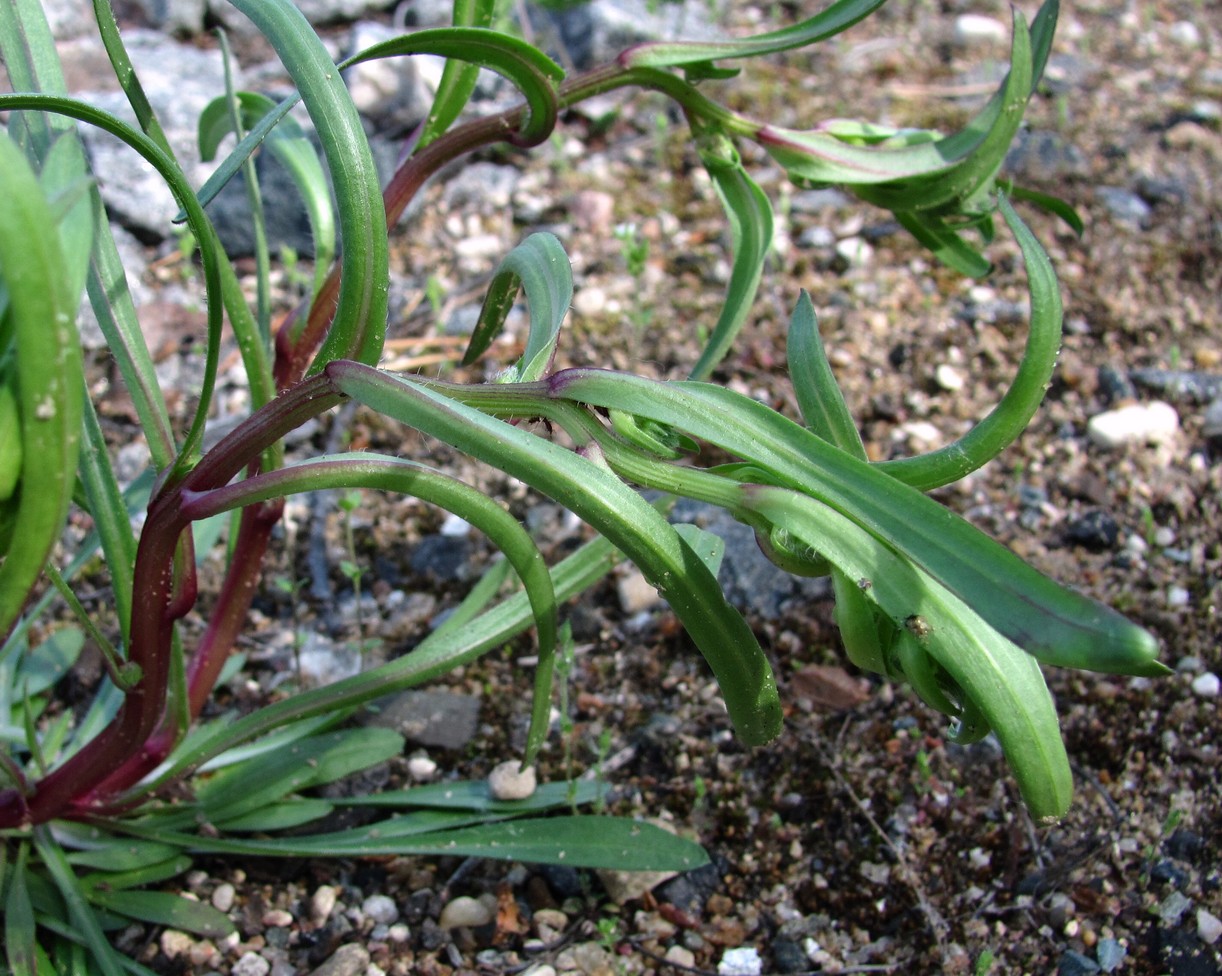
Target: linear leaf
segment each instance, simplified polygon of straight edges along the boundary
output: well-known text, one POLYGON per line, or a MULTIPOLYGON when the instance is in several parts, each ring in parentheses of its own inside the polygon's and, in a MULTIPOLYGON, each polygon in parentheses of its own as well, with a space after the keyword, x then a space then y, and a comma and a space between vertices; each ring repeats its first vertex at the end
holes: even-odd
POLYGON ((121 890, 112 892, 99 889, 91 892, 91 900, 100 906, 127 917, 192 933, 209 938, 223 939, 235 931, 232 920, 211 905, 166 892, 121 890))

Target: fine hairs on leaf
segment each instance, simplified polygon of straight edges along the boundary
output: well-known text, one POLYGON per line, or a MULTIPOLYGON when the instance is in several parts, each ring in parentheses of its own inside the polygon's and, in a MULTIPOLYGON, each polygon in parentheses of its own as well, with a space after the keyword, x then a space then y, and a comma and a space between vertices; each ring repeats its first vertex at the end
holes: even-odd
MULTIPOLYGON (((1114 610, 1054 581, 923 492, 955 483, 1014 444, 1037 414, 1060 348, 1062 301, 1054 264, 1014 205, 1035 204, 1082 230, 1071 205, 998 176, 1054 44, 1057 0, 1013 18, 1008 71, 984 106, 951 134, 846 118, 785 123, 743 114, 743 65, 801 93, 809 80, 776 59, 835 38, 880 8, 882 0, 838 0, 790 25, 748 37, 638 43, 601 65, 568 74, 542 48, 510 31, 509 0, 455 0, 449 26, 407 31, 336 64, 323 37, 291 0, 231 0, 279 59, 294 91, 281 99, 237 89, 225 40, 226 82, 198 118, 198 147, 218 168, 200 189, 191 184, 137 74, 110 4, 96 0, 97 37, 135 124, 70 95, 44 9, 34 0, 0 3, 0 52, 13 90, 0 95, 0 649, 0 888, 6 972, 148 972, 117 947, 115 932, 177 930, 215 941, 247 936, 229 913, 178 893, 201 857, 240 867, 249 858, 475 857, 579 868, 684 872, 710 863, 698 840, 645 822, 607 790, 615 719, 603 723, 594 770, 583 779, 573 691, 582 675, 566 608, 625 561, 635 564, 687 633, 669 646, 693 654, 720 694, 699 701, 708 728, 735 734, 744 753, 784 739, 787 715, 772 638, 726 595, 726 542, 695 517, 668 517, 680 498, 719 508, 754 532, 766 557, 794 576, 829 576, 844 653, 853 665, 909 686, 917 703, 945 716, 951 741, 996 736, 1027 810, 1042 824, 1064 816, 1073 798, 1069 761, 1041 664, 1153 678, 1165 673, 1155 637, 1114 610), (627 368, 580 360, 583 345, 568 334, 575 279, 562 232, 524 232, 495 265, 462 360, 435 376, 378 368, 391 324, 391 231, 431 178, 485 153, 512 160, 549 141, 601 154, 631 127, 579 121, 620 91, 667 101, 688 149, 671 178, 694 164, 720 205, 728 272, 712 313, 654 304, 635 317, 627 368), (872 463, 823 343, 811 296, 794 285, 786 353, 794 412, 731 389, 737 346, 750 344, 786 210, 761 159, 799 187, 836 186, 885 213, 952 271, 984 276, 1003 240, 1016 242, 1031 304, 1026 345, 1013 379, 990 412, 944 449, 872 463), (407 501, 396 512, 443 511, 482 533, 501 556, 412 641, 344 678, 316 685, 290 666, 266 689, 237 677, 276 642, 250 626, 260 594, 296 601, 305 573, 267 570, 297 523, 291 499, 358 490, 342 503, 345 555, 319 558, 355 590, 359 647, 367 622, 358 609, 372 563, 353 509, 378 493, 407 501), (522 799, 506 800, 486 782, 451 780, 349 796, 358 777, 380 763, 399 771, 405 735, 366 721, 391 696, 494 654, 534 662, 496 756, 563 772, 522 799), (190 337, 201 365, 197 383, 167 381, 147 342, 100 189, 79 142, 78 124, 109 132, 171 188, 199 262, 205 326, 190 337), (445 60, 430 108, 384 180, 344 73, 359 63, 417 56, 445 60), (313 274, 280 257, 300 304, 275 308, 276 262, 263 230, 258 151, 273 153, 288 169, 316 242, 313 274), (149 468, 133 481, 119 480, 114 429, 75 324, 82 299, 105 336, 104 367, 127 390, 132 438, 148 444, 149 468), (205 207, 238 172, 245 172, 259 249, 247 278, 224 249, 205 207), (562 551, 527 532, 522 508, 541 495, 578 518, 587 534, 562 551), (520 100, 473 112, 481 68, 496 72, 520 100), (422 435, 464 456, 461 468, 435 468, 408 454, 422 435), (657 328, 670 362, 633 361, 643 330, 657 328), (91 685, 64 677, 100 653, 103 674, 91 685), (217 394, 227 369, 239 376, 240 398, 217 394), (331 446, 316 451, 311 427, 332 424, 331 446), (560 697, 562 742, 553 742, 553 697, 560 697), (353 400, 350 423, 329 413, 353 400), (513 363, 484 362, 513 348, 513 363)), ((619 238, 634 282, 643 282, 658 262, 630 213, 619 238)), ((429 267, 413 268, 435 313, 448 304, 449 249, 437 247, 429 267)), ((698 776, 697 806, 710 810, 715 792, 698 776)), ((436 223, 416 216, 407 234, 436 223)))

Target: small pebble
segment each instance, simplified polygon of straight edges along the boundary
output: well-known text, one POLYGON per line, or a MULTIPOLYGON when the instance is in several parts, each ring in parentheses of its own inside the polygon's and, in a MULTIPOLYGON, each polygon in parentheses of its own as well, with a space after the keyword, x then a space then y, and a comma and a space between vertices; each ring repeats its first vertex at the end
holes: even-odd
POLYGON ((267 976, 271 966, 270 962, 255 952, 246 952, 233 965, 230 971, 233 976, 267 976))
POLYGON ((293 915, 289 912, 283 909, 273 909, 264 913, 261 920, 264 927, 286 927, 291 925, 293 921, 293 915))
POLYGON ((427 756, 414 756, 408 760, 408 771, 414 780, 426 781, 434 778, 438 768, 437 763, 427 756))
POLYGON ((868 265, 872 260, 874 252, 873 248, 863 237, 851 236, 838 241, 835 249, 838 256, 847 263, 849 267, 863 267, 868 265))
POLYGON ((186 955, 194 944, 192 937, 186 933, 177 930, 167 929, 161 935, 159 942, 160 948, 167 958, 174 959, 180 955, 186 955))
POLYGON ((1187 606, 1190 602, 1190 594, 1188 590, 1183 587, 1174 585, 1167 588, 1166 599, 1167 605, 1172 608, 1178 608, 1187 606))
POLYGON ((556 972, 555 968, 547 964, 539 964, 531 967, 524 972, 521 976, 556 976, 556 972))
POLYGON ((357 976, 364 973, 370 962, 370 957, 368 951, 358 943, 348 943, 339 947, 329 959, 311 972, 310 976, 357 976))
POLYGON ((365 899, 362 905, 362 912, 377 924, 390 925, 399 919, 399 910, 393 899, 383 894, 374 894, 365 899))
POLYGON ((954 41, 961 46, 968 46, 981 43, 1004 43, 1008 38, 1008 29, 1002 21, 995 18, 977 14, 963 14, 956 18, 954 24, 954 41))
POLYGON ((326 922, 334 909, 337 899, 337 890, 331 885, 321 885, 314 893, 310 901, 310 918, 316 924, 320 925, 326 922))
POLYGON ((1199 29, 1190 21, 1182 20, 1175 23, 1170 27, 1169 35, 1172 41, 1184 47, 1199 47, 1201 43, 1201 37, 1199 29))
POLYGON ((935 370, 935 381, 940 389, 950 392, 958 391, 963 388, 965 382, 961 373, 953 366, 949 364, 941 364, 935 370))
POLYGON ((463 927, 468 928, 476 928, 487 924, 492 921, 492 912, 484 903, 468 896, 460 896, 453 899, 444 906, 441 912, 438 924, 441 929, 446 930, 463 927))
POLYGON ((1178 925, 1181 917, 1191 906, 1193 902, 1176 889, 1165 897, 1155 910, 1161 920, 1169 927, 1178 925))
POLYGON ((518 800, 527 798, 535 792, 537 785, 536 771, 533 766, 522 769, 519 761, 511 760, 502 763, 495 767, 488 776, 489 789, 493 798, 497 800, 518 800))
POLYGON ((718 966, 718 976, 759 976, 762 972, 762 962, 758 952, 754 947, 745 947, 726 949, 718 966))
POLYGON ((1178 416, 1174 408, 1160 400, 1142 404, 1133 404, 1100 413, 1090 419, 1087 426, 1088 438, 1097 446, 1108 450, 1128 445, 1167 441, 1178 431, 1178 416))
POLYGON ((1222 920, 1204 908, 1200 908, 1196 913, 1197 931, 1198 937, 1206 943, 1212 945, 1222 937, 1222 920))
POLYGON ((211 897, 211 904, 220 912, 227 913, 233 907, 236 895, 235 887, 231 884, 226 882, 217 886, 211 897))
POLYGON ((639 571, 630 571, 617 581, 616 590, 621 608, 625 614, 631 615, 655 607, 662 601, 657 591, 639 571))
POLYGON ((1106 973, 1111 973, 1120 968, 1127 953, 1126 948, 1113 938, 1103 938, 1099 942, 1096 949, 1096 957, 1101 970, 1106 973))
POLYGON ((683 946, 679 945, 673 945, 667 949, 664 957, 667 962, 678 967, 685 968, 693 968, 695 965, 695 956, 690 950, 683 946))
POLYGON ((1194 679, 1192 683, 1192 690, 1198 697, 1207 698, 1218 698, 1221 689, 1222 683, 1218 675, 1211 672, 1205 672, 1194 679))

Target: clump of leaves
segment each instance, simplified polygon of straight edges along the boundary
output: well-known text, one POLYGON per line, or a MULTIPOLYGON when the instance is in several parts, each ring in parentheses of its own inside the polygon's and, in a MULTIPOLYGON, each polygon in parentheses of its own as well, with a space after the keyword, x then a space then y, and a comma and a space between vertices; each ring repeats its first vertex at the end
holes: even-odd
POLYGON ((801 132, 742 116, 712 97, 737 74, 733 63, 825 41, 872 13, 882 0, 841 0, 794 26, 739 41, 637 44, 608 65, 571 77, 529 43, 492 29, 494 0, 456 0, 452 27, 417 31, 367 49, 347 62, 430 53, 448 59, 434 105, 385 188, 379 185, 360 119, 322 42, 288 0, 233 0, 276 49, 298 90, 283 103, 229 90, 200 119, 201 149, 214 155, 230 131, 239 138, 204 188, 190 187, 139 87, 108 4, 96 0, 98 27, 138 127, 69 97, 39 3, 19 0, 0 6, 0 45, 15 93, 0 96, 9 123, 0 137, 0 628, 0 819, 5 950, 13 972, 140 969, 111 950, 105 932, 129 918, 221 935, 230 923, 209 908, 151 889, 185 871, 192 854, 344 856, 442 851, 540 862, 682 870, 704 860, 696 845, 642 824, 602 817, 533 815, 598 797, 587 787, 544 788, 527 802, 494 803, 482 785, 451 784, 335 802, 313 790, 403 750, 398 735, 343 725, 356 708, 479 657, 534 625, 539 651, 526 762, 546 737, 560 606, 627 557, 671 604, 719 682, 731 722, 746 744, 761 745, 781 734, 781 705, 769 660, 716 581, 721 540, 691 525, 672 525, 642 489, 719 505, 754 529, 764 553, 793 574, 831 574, 846 652, 856 665, 909 683, 963 741, 996 733, 1028 806, 1040 821, 1059 817, 1070 803, 1070 771, 1039 663, 1131 674, 1159 675, 1154 638, 1116 613, 1048 580, 924 494, 985 464, 1021 434, 1039 405, 1059 345, 1061 305, 1053 267, 1009 201, 1028 198, 1077 220, 1063 204, 1000 185, 996 175, 1051 49, 1057 5, 1049 0, 1030 23, 1015 13, 1010 71, 984 109, 953 135, 837 120, 801 132), (733 263, 721 311, 686 381, 668 382, 592 367, 552 370, 573 288, 567 257, 556 237, 533 234, 506 255, 491 283, 465 361, 485 354, 521 291, 532 323, 521 358, 490 383, 461 385, 379 371, 387 317, 388 231, 428 177, 450 162, 500 142, 527 149, 552 137, 561 110, 611 89, 661 91, 677 103, 726 213, 733 263), (772 206, 741 160, 742 141, 757 143, 800 185, 838 185, 889 211, 938 258, 968 275, 984 275, 997 217, 1019 241, 1032 305, 1029 341, 1013 383, 992 412, 958 442, 926 456, 870 464, 823 352, 810 299, 797 296, 788 339, 789 370, 802 417, 793 419, 707 380, 748 319, 773 235, 772 206), (407 656, 239 716, 200 720, 233 655, 285 497, 322 488, 408 493, 468 520, 505 554, 454 613, 407 656), (198 252, 208 300, 203 391, 186 431, 172 427, 104 213, 73 127, 80 121, 115 134, 154 167, 174 192, 198 252), (203 208, 261 144, 282 157, 297 180, 323 252, 344 241, 339 263, 310 282, 308 300, 275 323, 266 299, 270 261, 259 255, 259 297, 249 306, 203 208), (350 399, 447 443, 563 504, 597 531, 594 540, 550 568, 523 527, 496 502, 444 472, 398 457, 355 451, 285 462, 284 436, 350 399), (111 576, 118 635, 101 635, 109 674, 88 706, 72 712, 56 694, 84 639, 71 625, 32 643, 33 624, 99 552, 111 576), (89 396, 74 316, 83 293, 93 305, 153 456, 147 477, 120 488, 89 396), (203 635, 188 646, 176 625, 197 601, 193 526, 237 512, 222 585, 203 635), (237 338, 251 394, 249 418, 204 451, 225 316, 237 338), (480 67, 498 71, 520 89, 522 105, 493 116, 462 119, 480 67), (317 825, 340 802, 383 808, 374 826, 331 833, 317 825), (287 112, 302 101, 321 144, 322 161, 287 112), (63 534, 69 511, 93 526, 81 543, 63 534), (699 445, 714 445, 735 461, 702 466, 699 445), (39 595, 43 575, 62 584, 39 595))

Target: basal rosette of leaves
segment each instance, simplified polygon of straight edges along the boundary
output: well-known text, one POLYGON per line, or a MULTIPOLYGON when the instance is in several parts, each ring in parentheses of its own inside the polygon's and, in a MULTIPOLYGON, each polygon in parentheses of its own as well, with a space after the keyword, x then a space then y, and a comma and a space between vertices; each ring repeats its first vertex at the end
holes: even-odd
POLYGON ((339 801, 320 799, 317 788, 403 751, 399 735, 343 724, 360 705, 444 674, 533 627, 539 646, 526 763, 546 738, 561 604, 600 580, 621 557, 633 561, 675 610, 719 683, 732 726, 750 746, 783 734, 781 705, 769 658, 717 582, 721 541, 693 526, 673 525, 641 489, 718 504, 754 529, 764 553, 791 573, 831 576, 846 653, 855 665, 907 683, 964 741, 996 733, 1032 815, 1055 820, 1070 804, 1070 771, 1040 663, 1125 674, 1160 675, 1155 639, 1116 613, 1052 582, 922 493, 978 469, 1021 435, 1039 406, 1059 348, 1061 306, 1055 271, 1009 201, 1031 199, 1076 223, 1065 205, 998 183, 999 167, 1050 52, 1058 8, 1049 0, 1029 22, 1016 11, 1009 73, 980 113, 953 135, 833 119, 802 132, 741 116, 712 97, 736 76, 735 62, 822 42, 871 14, 882 0, 841 0, 795 25, 750 39, 637 45, 609 64, 571 77, 525 41, 493 30, 494 0, 455 0, 452 27, 408 33, 347 61, 429 54, 447 59, 435 103, 386 186, 380 186, 360 119, 320 38, 288 0, 233 0, 276 50, 298 91, 279 105, 249 92, 222 91, 200 120, 201 154, 214 157, 231 133, 236 142, 205 187, 189 185, 139 85, 108 3, 95 2, 98 29, 137 126, 69 97, 40 4, 19 0, 0 6, 0 46, 14 90, 0 98, 8 122, 0 137, 0 704, 0 891, 7 965, 14 973, 143 971, 111 948, 106 932, 132 918, 218 937, 232 928, 221 912, 159 890, 189 867, 192 855, 347 856, 441 852, 578 865, 683 870, 705 861, 698 844, 630 820, 546 812, 598 799, 588 786, 548 785, 527 801, 494 802, 480 783, 351 799, 385 813, 372 827, 330 833, 319 825, 339 801), (733 264, 721 311, 687 381, 669 383, 597 368, 552 370, 574 284, 559 240, 533 234, 507 255, 492 280, 466 361, 485 353, 521 292, 532 314, 524 354, 493 383, 460 385, 379 371, 387 319, 388 229, 438 169, 499 142, 527 149, 550 137, 563 109, 618 87, 660 91, 677 103, 726 214, 733 264), (743 164, 742 143, 755 141, 798 183, 838 185, 889 211, 943 262, 969 275, 985 274, 997 215, 1019 243, 1027 268, 1032 314, 1024 360, 996 408, 959 442, 925 456, 871 465, 825 358, 809 299, 796 298, 787 353, 801 418, 790 418, 707 380, 748 321, 773 236, 773 206, 743 164), (200 719, 235 650, 286 496, 328 488, 359 488, 411 495, 465 518, 505 554, 453 615, 408 656, 237 717, 200 719), (171 424, 107 220, 75 131, 78 122, 111 131, 157 171, 173 191, 198 248, 208 298, 203 393, 185 431, 171 424), (419 430, 527 483, 596 529, 595 539, 552 567, 498 500, 414 460, 354 451, 285 463, 283 437, 348 399, 419 430), (315 277, 309 301, 275 321, 266 298, 271 255, 259 253, 259 299, 250 304, 203 208, 238 171, 257 184, 250 157, 261 145, 281 157, 296 180, 323 254, 345 242, 334 268, 315 277), (100 323, 153 457, 147 476, 121 489, 90 398, 73 317, 83 295, 100 323), (198 598, 192 526, 224 513, 236 513, 223 582, 203 635, 188 644, 176 625, 198 598), (226 317, 237 341, 252 398, 250 417, 208 450, 202 448, 226 317), (118 634, 103 634, 76 600, 72 581, 99 554, 110 572, 118 634), (108 674, 89 705, 73 713, 55 697, 87 636, 101 649, 108 674), (464 116, 479 69, 498 71, 521 91, 522 105, 490 117, 464 116), (299 100, 311 117, 322 159, 288 112, 299 100), (522 418, 544 418, 572 447, 517 425, 522 418), (70 511, 92 529, 80 544, 63 532, 70 511), (700 444, 714 445, 734 462, 701 467, 700 444), (56 599, 78 622, 46 628, 56 599), (185 784, 188 801, 164 801, 185 784))

